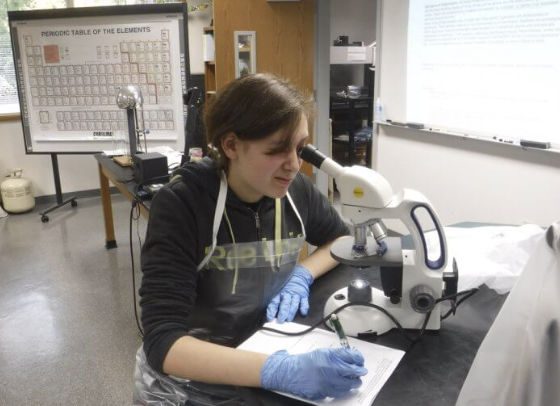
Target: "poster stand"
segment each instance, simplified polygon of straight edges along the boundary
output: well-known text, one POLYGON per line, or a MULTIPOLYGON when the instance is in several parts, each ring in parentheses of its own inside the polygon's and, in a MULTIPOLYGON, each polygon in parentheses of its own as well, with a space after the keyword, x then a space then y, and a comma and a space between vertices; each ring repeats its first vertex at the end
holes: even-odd
POLYGON ((49 221, 47 214, 67 204, 67 203, 71 203, 72 208, 77 206, 76 197, 77 196, 73 196, 63 201, 58 163, 57 154, 53 153, 51 156, 55 186, 57 204, 51 207, 44 211, 39 213, 41 217, 41 222, 45 223, 49 221))

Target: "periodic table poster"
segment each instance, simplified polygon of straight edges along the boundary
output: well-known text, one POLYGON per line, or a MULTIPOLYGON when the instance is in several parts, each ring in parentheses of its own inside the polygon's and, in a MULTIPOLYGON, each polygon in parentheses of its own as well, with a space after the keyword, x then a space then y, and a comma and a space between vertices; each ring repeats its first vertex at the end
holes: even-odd
POLYGON ((146 6, 125 6, 19 12, 9 13, 26 153, 54 153, 95 152, 118 149, 121 141, 128 139, 126 111, 117 106, 116 97, 122 86, 133 85, 139 87, 144 101, 142 110, 137 109, 138 127, 147 131, 146 139, 148 147, 164 145, 183 150, 185 111, 183 104, 183 95, 187 90, 188 61, 187 18, 184 4, 163 4, 146 6))

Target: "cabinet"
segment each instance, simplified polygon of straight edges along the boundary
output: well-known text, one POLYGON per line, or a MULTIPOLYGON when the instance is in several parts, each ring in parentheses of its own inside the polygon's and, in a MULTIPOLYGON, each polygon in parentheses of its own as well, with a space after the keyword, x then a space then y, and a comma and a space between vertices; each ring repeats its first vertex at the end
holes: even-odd
POLYGON ((204 27, 205 44, 204 45, 204 76, 205 96, 205 100, 207 100, 216 93, 217 86, 216 85, 216 75, 215 52, 214 30, 214 26, 204 27))
POLYGON ((362 95, 357 98, 341 97, 334 95, 330 97, 330 114, 332 122, 333 157, 343 165, 364 164, 370 168, 372 164, 371 157, 371 136, 356 138, 356 132, 362 129, 364 122, 371 128, 373 123, 373 97, 362 95), (364 159, 359 158, 357 152, 364 151, 364 159), (337 150, 344 152, 337 154, 337 150))

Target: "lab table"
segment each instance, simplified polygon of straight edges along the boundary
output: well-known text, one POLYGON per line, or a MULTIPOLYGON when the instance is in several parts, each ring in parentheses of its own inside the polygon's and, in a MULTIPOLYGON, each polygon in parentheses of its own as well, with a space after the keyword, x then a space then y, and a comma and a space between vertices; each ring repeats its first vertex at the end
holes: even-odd
MULTIPOLYGON (((374 401, 374 406, 409 406, 413 405, 454 406, 478 349, 508 295, 501 295, 483 285, 477 293, 462 303, 457 309, 455 315, 451 315, 442 322, 440 332, 426 332, 420 341, 412 345, 395 329, 370 341, 382 345, 406 351, 401 361, 374 401)), ((323 305, 333 292, 347 285, 350 281, 359 277, 368 280, 372 286, 380 287, 379 270, 375 268, 359 269, 343 265, 339 266, 315 281, 311 287, 310 310, 307 317, 298 316, 294 321, 301 324, 312 325, 320 321, 323 316, 323 305)), ((248 406, 285 406, 306 405, 306 403, 260 389, 239 388, 248 406)), ((450 305, 442 304, 442 315, 448 311, 450 305)), ((411 330, 408 334, 414 336, 417 332, 411 330)))

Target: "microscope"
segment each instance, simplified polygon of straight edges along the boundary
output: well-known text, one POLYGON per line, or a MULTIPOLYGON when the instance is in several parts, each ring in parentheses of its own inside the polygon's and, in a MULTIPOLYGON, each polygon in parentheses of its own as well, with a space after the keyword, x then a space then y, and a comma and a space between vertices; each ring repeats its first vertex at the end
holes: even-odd
POLYGON ((341 263, 360 268, 380 266, 382 289, 371 287, 367 281, 361 279, 353 280, 350 285, 333 293, 325 305, 324 317, 343 306, 348 305, 337 314, 347 334, 352 336, 382 334, 396 327, 394 321, 383 312, 365 304, 372 304, 384 309, 394 317, 404 329, 439 330, 441 309, 437 299, 457 293, 458 271, 445 272, 448 256, 444 230, 435 212, 427 198, 416 190, 404 189, 395 194, 386 179, 374 170, 361 166, 343 167, 324 155, 311 145, 307 145, 302 152, 301 157, 336 180, 342 204, 342 215, 351 221, 354 227, 353 236, 339 238, 331 247, 331 256, 341 263), (401 237, 389 237, 382 219, 399 219, 409 231, 415 249, 402 249, 401 237), (424 230, 426 221, 433 227, 438 237, 437 249, 429 252, 424 230))

